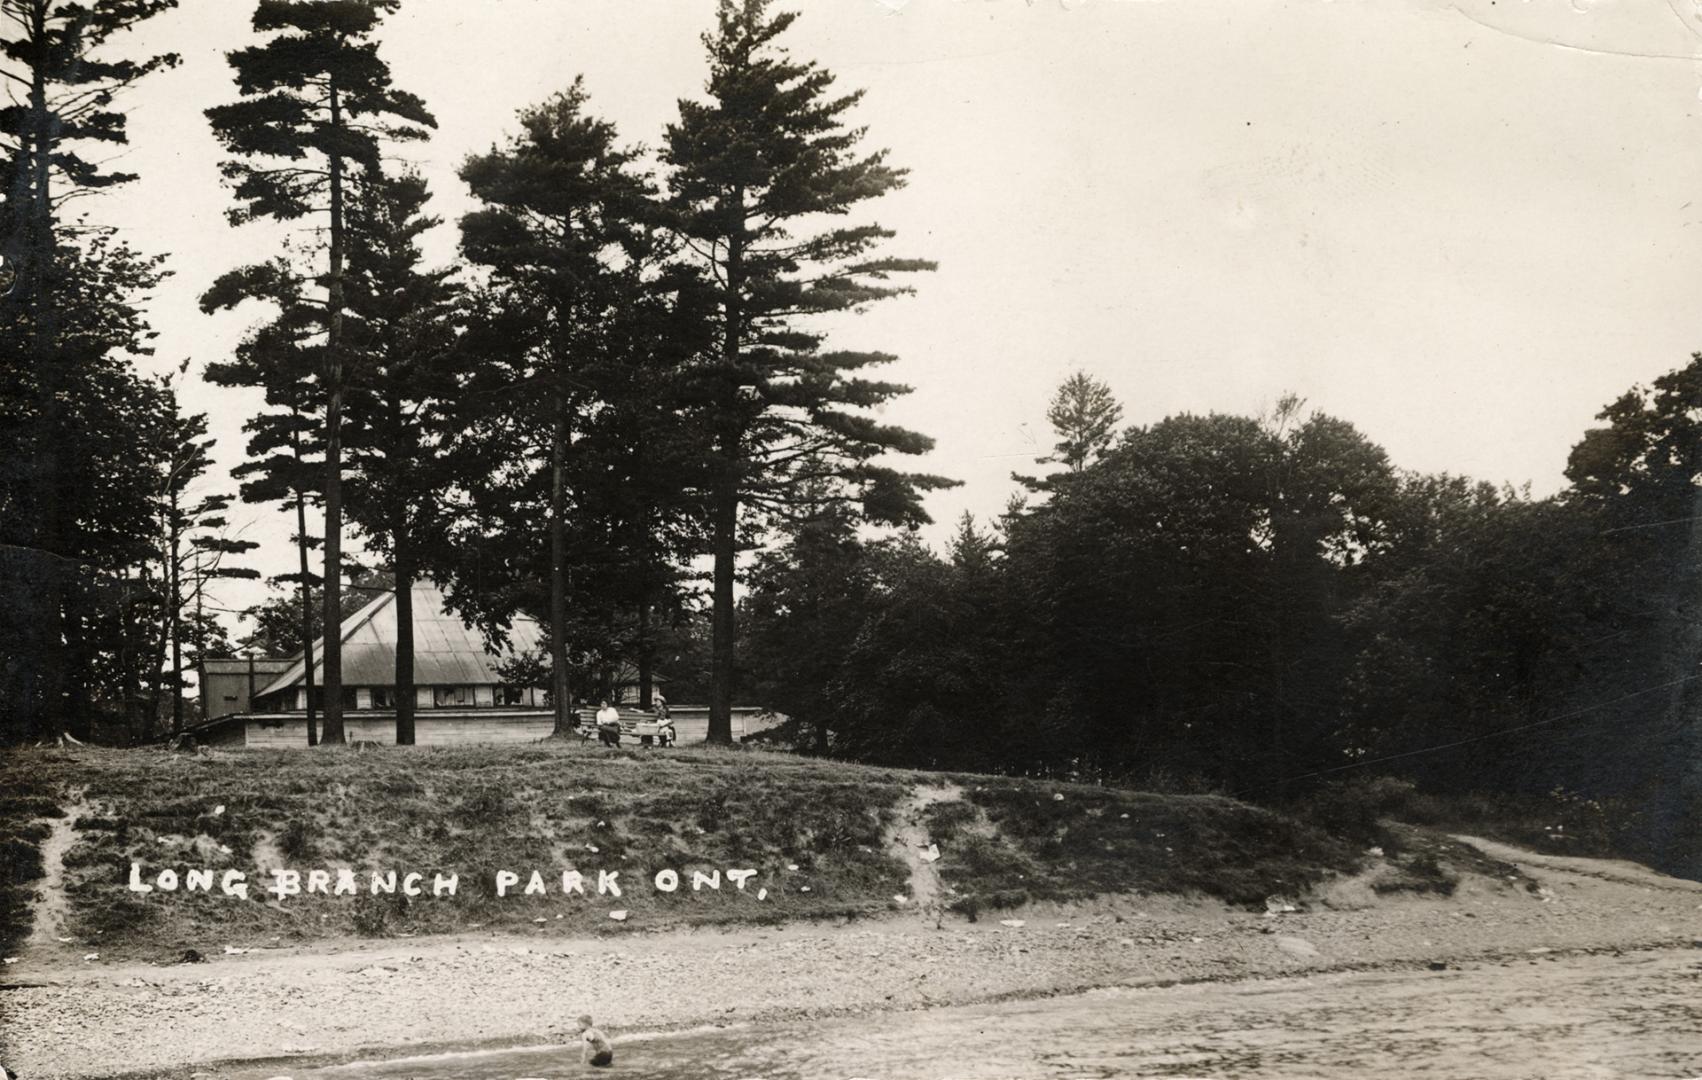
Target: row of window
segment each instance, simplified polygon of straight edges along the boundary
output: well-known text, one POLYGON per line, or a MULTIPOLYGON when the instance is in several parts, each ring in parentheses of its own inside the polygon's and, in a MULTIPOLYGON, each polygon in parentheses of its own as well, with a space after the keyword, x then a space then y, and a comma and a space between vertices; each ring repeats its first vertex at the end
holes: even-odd
MULTIPOLYGON (((458 707, 549 706, 550 693, 543 689, 515 686, 437 686, 417 688, 416 707, 458 707)), ((396 705, 395 687, 343 687, 340 695, 343 707, 350 710, 371 709, 394 709, 396 705)), ((298 709, 305 709, 307 694, 298 688, 293 695, 293 706, 298 709)), ((311 693, 315 707, 322 708, 325 700, 322 688, 315 687, 311 693)))

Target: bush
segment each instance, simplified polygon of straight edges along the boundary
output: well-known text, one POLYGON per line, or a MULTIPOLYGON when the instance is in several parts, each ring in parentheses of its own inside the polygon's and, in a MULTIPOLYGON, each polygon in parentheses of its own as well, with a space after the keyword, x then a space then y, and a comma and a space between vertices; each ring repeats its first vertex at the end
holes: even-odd
POLYGON ((292 862, 299 863, 307 859, 313 852, 315 847, 308 827, 302 819, 293 817, 279 835, 277 841, 280 852, 292 862))
POLYGON ((23 885, 38 879, 45 874, 42 859, 36 844, 43 837, 37 836, 32 839, 27 836, 6 835, 0 837, 0 886, 23 885))
POLYGON ((931 804, 922 812, 929 834, 937 842, 948 842, 973 827, 980 817, 980 813, 974 805, 961 800, 951 800, 931 804))
POLYGON ((407 896, 399 892, 394 894, 362 894, 357 896, 353 904, 350 917, 355 932, 364 937, 378 937, 387 936, 392 922, 405 921, 411 910, 411 902, 407 896))
POLYGON ((485 784, 468 790, 457 803, 455 815, 461 823, 470 827, 498 825, 505 822, 517 812, 513 798, 506 788, 492 784, 485 784))
POLYGON ((1299 815, 1331 834, 1360 845, 1379 844, 1387 837, 1380 821, 1385 818, 1401 815, 1414 796, 1415 788, 1412 782, 1391 777, 1360 777, 1322 786, 1305 799, 1298 808, 1299 815))
POLYGON ((34 818, 55 818, 64 816, 64 812, 56 801, 48 797, 35 795, 0 796, 0 821, 34 818))

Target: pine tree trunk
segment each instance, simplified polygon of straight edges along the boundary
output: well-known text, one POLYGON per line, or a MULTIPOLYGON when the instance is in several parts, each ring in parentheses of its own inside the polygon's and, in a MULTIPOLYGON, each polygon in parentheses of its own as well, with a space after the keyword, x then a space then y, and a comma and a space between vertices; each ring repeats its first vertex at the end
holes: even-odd
POLYGON ((713 517, 713 561, 711 683, 707 743, 728 745, 732 743, 731 717, 735 654, 734 578, 736 566, 737 543, 736 530, 738 503, 737 486, 729 465, 714 494, 713 517))
MULTIPOLYGON (((327 394, 325 429, 325 513, 323 593, 325 630, 323 640, 324 727, 322 743, 340 746, 345 740, 342 712, 341 650, 340 646, 342 493, 341 486, 341 431, 344 371, 342 354, 344 286, 343 279, 343 159, 339 153, 330 154, 330 245, 329 258, 327 356, 326 360, 327 394)), ((338 89, 333 81, 329 91, 331 132, 340 134, 343 124, 338 89)))
POLYGON ((566 734, 570 725, 571 703, 571 686, 568 672, 565 628, 566 616, 566 452, 569 437, 565 404, 558 394, 551 450, 552 471, 550 513, 551 570, 550 593, 550 651, 552 678, 551 691, 556 734, 566 734))
POLYGON ((168 502, 168 605, 165 614, 167 630, 170 636, 172 671, 172 734, 182 733, 184 724, 182 701, 182 638, 181 615, 183 603, 181 594, 180 541, 178 513, 179 494, 173 487, 168 502))
POLYGON ((118 610, 119 639, 118 650, 118 673, 125 726, 131 745, 141 740, 138 704, 140 689, 136 657, 136 630, 133 612, 132 571, 126 566, 122 572, 123 583, 118 610))
MULTIPOLYGON (((388 515, 394 577, 397 636, 394 679, 395 739, 397 745, 414 745, 416 741, 415 641, 412 587, 417 577, 410 518, 415 497, 412 475, 405 480, 398 476, 392 486, 388 515)), ((398 449, 398 456, 414 462, 419 460, 419 436, 403 409, 403 402, 408 390, 402 378, 392 379, 388 394, 387 419, 390 428, 389 445, 398 449)))
MULTIPOLYGON (((706 742, 713 744, 732 744, 731 719, 735 657, 734 581, 736 572, 740 442, 736 416, 725 418, 730 428, 721 438, 721 470, 712 498, 712 551, 713 555, 711 685, 706 742)), ((742 354, 743 318, 744 189, 736 186, 728 197, 729 216, 737 222, 729 238, 726 263, 722 359, 730 385, 735 387, 742 354)), ((725 400, 726 408, 737 411, 740 404, 736 392, 725 400)))
MULTIPOLYGON (((154 628, 155 632, 150 641, 150 655, 148 664, 150 692, 145 730, 147 738, 152 738, 160 717, 166 664, 167 659, 169 634, 166 622, 162 618, 154 628)), ((161 596, 160 608, 165 607, 166 597, 161 596)), ((162 560, 162 573, 167 568, 162 560)), ((169 581, 169 575, 164 576, 169 581)), ((163 581, 160 587, 164 588, 163 581)))
POLYGON ((306 526, 305 495, 298 489, 295 494, 298 531, 297 535, 299 560, 304 676, 305 709, 307 741, 310 747, 317 745, 318 739, 314 696, 315 678, 314 671, 312 602, 310 586, 310 570, 306 526))
POLYGON ((30 8, 28 48, 35 50, 28 96, 29 126, 33 144, 19 146, 19 168, 30 176, 30 203, 21 210, 25 232, 19 298, 29 315, 31 345, 40 386, 42 414, 34 447, 32 505, 34 546, 42 553, 45 572, 24 588, 24 600, 34 611, 21 620, 31 637, 18 645, 31 657, 34 692, 24 704, 25 723, 38 737, 53 738, 60 732, 68 672, 63 632, 66 563, 59 560, 64 533, 60 526, 62 495, 58 490, 58 439, 65 432, 58 392, 57 310, 48 291, 55 248, 51 187, 51 164, 55 141, 47 99, 47 4, 38 0, 30 8))
POLYGON ((638 705, 640 709, 649 710, 653 707, 653 649, 650 630, 651 614, 651 603, 646 583, 645 593, 640 599, 638 607, 638 648, 637 652, 639 696, 638 705))
POLYGON ((412 588, 416 576, 411 556, 405 553, 403 534, 405 523, 399 520, 393 537, 395 590, 395 608, 397 623, 395 681, 396 745, 414 745, 416 740, 415 723, 415 661, 414 618, 412 588))
POLYGON ((85 623, 86 589, 82 580, 73 579, 71 587, 65 590, 63 597, 64 608, 65 648, 67 660, 65 722, 62 727, 81 737, 88 737, 91 720, 90 680, 95 659, 90 645, 85 623))

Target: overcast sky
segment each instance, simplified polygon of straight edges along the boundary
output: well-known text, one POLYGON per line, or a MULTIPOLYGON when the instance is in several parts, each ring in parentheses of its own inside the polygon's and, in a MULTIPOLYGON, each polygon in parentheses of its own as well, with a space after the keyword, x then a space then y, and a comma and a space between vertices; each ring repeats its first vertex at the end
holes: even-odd
MULTIPOLYGON (((867 93, 856 117, 911 179, 867 214, 899 232, 889 251, 939 261, 912 297, 885 303, 845 325, 839 344, 899 354, 889 376, 916 388, 885 415, 938 439, 924 468, 965 482, 929 498, 936 541, 963 510, 995 516, 1013 489, 1008 474, 1048 448, 1045 400, 1077 368, 1109 382, 1135 423, 1182 411, 1261 412, 1288 390, 1355 424, 1404 467, 1558 489, 1568 449, 1612 397, 1681 363, 1702 343, 1696 292, 1702 284, 1702 24, 1694 0, 1269 1, 810 0, 786 44, 867 93)), ((680 97, 700 94, 706 73, 699 38, 714 17, 711 0, 407 0, 381 33, 398 85, 422 94, 441 124, 434 142, 407 152, 432 182, 445 221, 432 255, 453 256, 453 221, 469 208, 454 167, 512 130, 515 112, 585 75, 593 106, 630 140, 655 146, 680 97)), ((184 62, 128 96, 133 145, 123 163, 143 179, 87 208, 145 251, 169 254, 174 276, 151 301, 162 366, 192 360, 188 406, 212 413, 223 467, 239 462, 252 396, 200 385, 193 372, 228 353, 258 312, 205 318, 194 299, 221 270, 273 255, 279 233, 262 225, 231 230, 203 108, 235 97, 224 53, 251 41, 246 0, 187 0, 136 35, 138 48, 181 52, 184 62)), ((269 573, 289 570, 288 521, 273 510, 244 508, 269 573)), ((252 603, 260 589, 232 585, 227 605, 252 603)))

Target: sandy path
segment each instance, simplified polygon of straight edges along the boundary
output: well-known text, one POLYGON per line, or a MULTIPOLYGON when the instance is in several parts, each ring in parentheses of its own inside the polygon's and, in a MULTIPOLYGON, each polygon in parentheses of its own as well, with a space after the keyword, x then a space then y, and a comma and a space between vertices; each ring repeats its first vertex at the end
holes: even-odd
POLYGON ((960 799, 963 791, 957 784, 935 786, 915 785, 911 795, 896 808, 895 821, 886 834, 886 843, 896 850, 910 870, 907 886, 907 898, 921 913, 938 918, 943 912, 941 897, 942 886, 937 867, 938 849, 932 846, 925 819, 927 808, 938 803, 960 799))
POLYGON ((64 935, 69 907, 64 888, 64 858, 77 839, 76 824, 86 810, 79 793, 66 807, 64 815, 58 818, 40 819, 50 830, 40 849, 43 865, 43 877, 36 887, 37 899, 34 922, 25 946, 33 950, 47 949, 64 935))
POLYGON ((1650 946, 1687 948, 1702 937, 1702 891, 1651 874, 1597 873, 1598 864, 1526 866, 1547 887, 1548 897, 1474 878, 1449 900, 1405 898, 1356 907, 1353 888, 1333 890, 1338 905, 1271 919, 1209 903, 1131 897, 1068 910, 1024 909, 1019 927, 912 918, 834 927, 632 935, 569 941, 474 935, 245 956, 176 967, 22 964, 4 974, 15 986, 0 992, 4 1062, 32 1079, 97 1076, 151 1068, 186 1077, 192 1064, 239 1058, 319 1060, 412 1048, 538 1043, 566 1018, 594 1006, 600 1020, 619 1030, 669 1029, 718 1022, 803 1020, 874 1009, 914 1009, 1103 987, 1502 960, 1525 964, 1558 953, 1650 946))
MULTIPOLYGON (((741 1027, 648 1038, 617 1038, 617 1064, 629 1074, 652 1080, 723 1080, 759 1076, 767 1080, 813 1080, 844 1075, 847 1062, 862 1076, 965 1080, 1210 1077, 1220 1080, 1360 1080, 1365 1077, 1420 1076, 1433 1080, 1598 1080, 1605 1077, 1686 1078, 1702 1074, 1702 954, 1669 949, 1635 953, 1557 956, 1468 965, 1464 970, 1387 970, 1102 991, 1050 998, 886 1014, 873 1024, 865 1017, 741 1027)), ((573 1046, 417 1058, 288 1073, 296 1080, 506 1080, 580 1075, 573 1046)), ((269 1080, 270 1070, 237 1069, 232 1080, 269 1080)))

